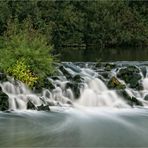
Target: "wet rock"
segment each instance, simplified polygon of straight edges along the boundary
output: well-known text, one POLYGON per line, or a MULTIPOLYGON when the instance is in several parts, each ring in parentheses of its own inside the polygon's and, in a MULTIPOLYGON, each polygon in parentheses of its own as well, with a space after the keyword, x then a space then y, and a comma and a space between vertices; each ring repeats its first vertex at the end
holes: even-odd
POLYGON ((66 89, 70 88, 73 92, 75 97, 75 98, 79 98, 80 94, 80 84, 75 82, 68 82, 66 85, 66 89))
POLYGON ((100 60, 96 62, 95 67, 97 68, 101 68, 103 66, 100 60))
POLYGON ((67 69, 63 66, 60 66, 59 68, 63 74, 67 79, 72 79, 72 75, 70 74, 68 70, 65 70, 67 69))
POLYGON ((128 104, 131 106, 138 105, 139 106, 143 106, 142 102, 137 99, 136 97, 132 96, 129 95, 126 90, 117 90, 117 92, 120 96, 124 98, 124 99, 127 103, 128 104))
POLYGON ((75 75, 72 79, 75 83, 79 83, 83 82, 84 79, 79 75, 75 75))
POLYGON ((125 89, 127 87, 122 83, 114 76, 109 80, 107 87, 108 85, 108 88, 115 89, 125 89))
POLYGON ((144 98, 144 100, 148 101, 148 94, 146 94, 144 98))
POLYGON ((138 89, 139 85, 140 85, 139 81, 142 77, 140 73, 140 70, 135 66, 128 66, 128 67, 120 69, 118 73, 117 72, 117 77, 125 81, 125 83, 129 84, 129 87, 133 88, 138 89))
POLYGON ((52 84, 52 82, 47 79, 49 78, 47 78, 42 81, 38 81, 34 87, 34 89, 33 89, 35 93, 41 93, 44 87, 45 88, 51 90, 52 90, 56 87, 52 84))
POLYGON ((55 87, 51 81, 47 79, 44 79, 44 88, 51 90, 55 89, 55 87))
POLYGON ((50 111, 50 109, 48 105, 43 105, 42 103, 42 105, 37 107, 37 110, 40 111, 50 111))
POLYGON ((36 106, 29 100, 27 104, 27 109, 36 110, 37 110, 36 106))
POLYGON ((112 63, 106 63, 105 66, 104 70, 109 71, 110 71, 115 68, 116 68, 116 64, 112 63))
POLYGON ((9 109, 9 99, 8 95, 3 92, 1 86, 0 88, 0 111, 5 111, 9 109))
POLYGON ((104 79, 109 79, 111 77, 111 73, 109 72, 99 72, 100 75, 103 76, 104 79))

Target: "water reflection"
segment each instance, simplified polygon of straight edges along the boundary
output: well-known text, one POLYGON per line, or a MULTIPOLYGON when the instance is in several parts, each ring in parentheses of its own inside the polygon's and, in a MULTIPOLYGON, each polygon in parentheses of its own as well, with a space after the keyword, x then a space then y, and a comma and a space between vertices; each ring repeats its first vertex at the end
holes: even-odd
POLYGON ((64 61, 73 61, 71 62, 80 61, 88 62, 90 61, 92 62, 98 60, 96 59, 100 59, 102 61, 147 61, 148 59, 148 49, 144 48, 143 49, 137 48, 117 48, 103 49, 99 49, 95 47, 89 47, 88 49, 82 48, 65 48, 61 49, 61 60, 64 61))

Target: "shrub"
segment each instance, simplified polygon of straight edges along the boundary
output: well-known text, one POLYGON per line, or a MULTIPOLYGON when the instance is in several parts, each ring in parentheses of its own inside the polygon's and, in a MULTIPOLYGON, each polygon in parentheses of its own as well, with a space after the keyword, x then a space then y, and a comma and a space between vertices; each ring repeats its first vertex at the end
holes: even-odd
POLYGON ((17 61, 15 65, 7 69, 7 72, 13 76, 15 78, 21 81, 31 87, 33 87, 36 82, 37 84, 38 77, 33 74, 29 69, 29 68, 26 64, 24 60, 23 59, 18 61, 17 61))
POLYGON ((25 20, 22 24, 18 23, 17 19, 13 20, 15 21, 9 21, 8 24, 7 30, 5 33, 4 40, 3 38, 4 43, 3 47, 0 50, 0 68, 7 72, 11 74, 18 79, 21 80, 29 85, 32 85, 37 79, 34 75, 38 76, 39 79, 41 79, 48 75, 52 75, 55 71, 53 65, 55 58, 51 55, 52 47, 51 45, 47 44, 47 39, 45 35, 41 34, 39 30, 35 30, 30 20, 30 19, 25 20), (27 79, 24 79, 24 78, 26 74, 27 79), (28 68, 29 65, 29 70, 28 68), (24 71, 24 76, 23 74, 24 71), (31 80, 31 84, 30 83, 31 80))

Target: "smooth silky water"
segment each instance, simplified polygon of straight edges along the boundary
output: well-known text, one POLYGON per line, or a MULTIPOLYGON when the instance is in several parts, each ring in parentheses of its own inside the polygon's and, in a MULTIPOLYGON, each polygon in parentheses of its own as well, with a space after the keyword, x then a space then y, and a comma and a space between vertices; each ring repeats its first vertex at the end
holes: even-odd
MULTIPOLYGON (((16 86, 11 82, 5 82, 0 84, 4 92, 8 94, 10 100, 9 101, 11 112, 0 112, 0 147, 55 147, 84 147, 133 147, 148 147, 148 113, 147 102, 143 101, 145 107, 140 107, 136 106, 132 108, 113 90, 109 90, 103 82, 97 78, 97 73, 89 67, 81 68, 77 66, 71 65, 66 69, 73 74, 78 73, 85 79, 84 84, 80 91, 81 93, 79 99, 75 100, 71 89, 66 90, 65 85, 68 81, 63 77, 57 81, 51 80, 56 87, 53 91, 43 90, 42 96, 47 98, 43 101, 47 103, 52 100, 56 104, 57 101, 61 103, 60 106, 56 105, 50 108, 51 112, 41 111, 35 111, 27 110, 26 107, 27 101, 30 100, 36 105, 41 105, 40 94, 33 94, 24 84, 20 83, 16 86), (70 100, 74 104, 70 107, 66 102, 70 100)), ((148 80, 146 76, 143 80, 144 91, 134 93, 138 99, 142 101, 143 97, 148 93, 148 80)), ((133 90, 127 88, 130 94, 133 94, 133 90)), ((115 74, 114 70, 112 74, 115 74)))

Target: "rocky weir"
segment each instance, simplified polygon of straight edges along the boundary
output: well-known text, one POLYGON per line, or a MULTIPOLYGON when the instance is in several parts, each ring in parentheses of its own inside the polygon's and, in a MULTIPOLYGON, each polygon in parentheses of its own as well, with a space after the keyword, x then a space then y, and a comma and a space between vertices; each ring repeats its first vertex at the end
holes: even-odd
POLYGON ((0 73, 0 111, 25 110, 50 111, 51 106, 68 107, 76 107, 80 106, 95 107, 101 107, 124 108, 131 108, 137 106, 147 106, 148 102, 148 78, 147 71, 148 63, 144 62, 120 62, 108 63, 104 62, 92 63, 76 63, 67 62, 63 63, 57 64, 57 68, 58 72, 55 76, 49 77, 46 79, 44 87, 37 86, 32 90, 31 90, 21 82, 15 80, 7 76, 3 73, 0 73))

